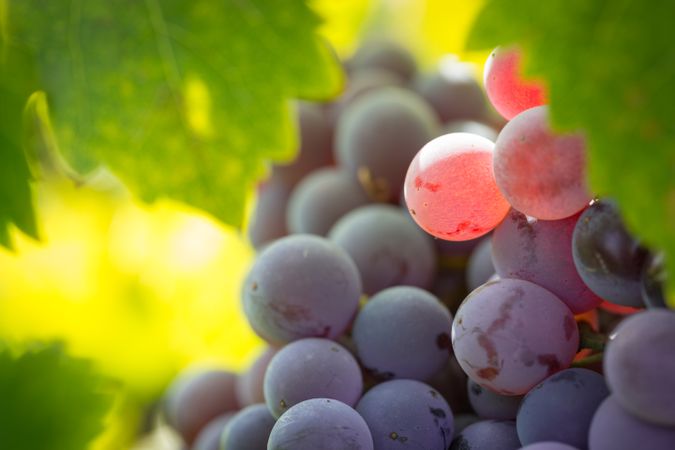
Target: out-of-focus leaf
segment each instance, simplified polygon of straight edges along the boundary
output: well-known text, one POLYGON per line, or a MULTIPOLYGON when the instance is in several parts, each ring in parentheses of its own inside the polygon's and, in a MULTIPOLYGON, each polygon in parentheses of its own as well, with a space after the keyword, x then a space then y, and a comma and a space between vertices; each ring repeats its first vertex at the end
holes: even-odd
POLYGON ((675 120, 675 97, 672 82, 675 71, 675 51, 672 26, 673 6, 669 0, 655 0, 647 4, 637 0, 554 0, 543 2, 535 0, 491 0, 480 14, 470 39, 470 46, 475 49, 517 43, 524 49, 527 57, 526 71, 530 74, 544 77, 549 83, 551 116, 555 126, 565 130, 583 129, 588 139, 590 184, 597 194, 616 198, 630 228, 651 246, 665 250, 669 267, 670 291, 670 305, 675 307, 675 120))

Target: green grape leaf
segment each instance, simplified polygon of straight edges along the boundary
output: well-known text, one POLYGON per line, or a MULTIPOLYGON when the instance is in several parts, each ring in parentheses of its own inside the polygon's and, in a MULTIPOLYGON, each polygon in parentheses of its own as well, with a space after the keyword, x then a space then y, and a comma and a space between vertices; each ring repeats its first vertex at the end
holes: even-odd
POLYGON ((673 95, 672 81, 675 70, 675 48, 672 44, 672 1, 655 0, 647 4, 637 0, 552 0, 544 2, 536 0, 492 0, 487 2, 477 19, 468 41, 468 46, 473 49, 491 48, 498 45, 517 44, 523 48, 526 58, 525 73, 545 78, 549 86, 552 124, 562 130, 582 129, 587 136, 589 153, 589 182, 596 194, 616 198, 629 228, 649 245, 665 251, 670 278, 669 297, 670 305, 675 307, 675 120, 675 99, 673 95))
POLYGON ((60 344, 41 345, 32 347, 17 356, 7 349, 0 348, 0 396, 2 403, 0 410, 0 440, 3 448, 15 450, 83 450, 103 429, 103 418, 112 405, 112 396, 104 390, 107 383, 94 372, 87 361, 66 356, 60 344))
POLYGON ((9 40, 23 43, 35 53, 41 91, 46 92, 58 145, 74 168, 84 173, 102 163, 120 177, 130 189, 147 202, 166 196, 205 210, 225 222, 241 226, 246 198, 257 179, 265 174, 267 160, 290 160, 298 146, 289 98, 327 99, 339 93, 343 81, 336 58, 315 32, 321 22, 304 1, 252 0, 49 0, 10 0, 8 10, 9 40))

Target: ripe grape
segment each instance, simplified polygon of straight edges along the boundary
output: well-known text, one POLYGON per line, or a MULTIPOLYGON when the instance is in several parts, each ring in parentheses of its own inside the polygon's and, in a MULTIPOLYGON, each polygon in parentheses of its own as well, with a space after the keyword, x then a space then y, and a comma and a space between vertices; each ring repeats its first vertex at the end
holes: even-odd
POLYGON ((500 190, 513 207, 524 214, 540 219, 553 220, 569 217, 582 210, 589 202, 591 197, 586 184, 586 172, 585 142, 583 136, 576 134, 559 134, 550 129, 548 106, 541 106, 524 111, 507 123, 498 136, 494 150, 494 175, 500 190))
POLYGON ((428 143, 419 151, 410 165, 406 176, 404 194, 409 211, 416 222, 427 232, 439 238, 454 241, 462 241, 476 238, 489 232, 502 220, 508 211, 509 205, 497 188, 492 169, 493 148, 494 144, 481 136, 465 133, 453 133, 436 138, 428 143))
POLYGON ((492 242, 490 238, 486 238, 475 248, 471 255, 469 260, 466 274, 467 282, 467 288, 471 291, 488 281, 495 273, 495 267, 492 258, 492 242))
POLYGON ((610 201, 596 202, 583 212, 574 229, 572 245, 574 261, 579 274, 588 287, 605 300, 625 306, 638 307, 643 306, 641 291, 641 276, 649 253, 625 228, 616 204, 610 201))
POLYGON ((486 420, 477 422, 465 428, 460 434, 455 437, 449 450, 517 450, 521 448, 520 442, 517 435, 516 429, 516 425, 514 421, 506 421, 486 420))
POLYGON ((219 440, 221 445, 214 450, 255 450, 266 449, 269 436, 274 425, 275 421, 265 404, 254 404, 240 411, 235 415, 231 419, 226 425, 219 440))
POLYGON ((615 400, 630 413, 643 420, 659 425, 675 427, 675 312, 664 309, 651 309, 630 316, 617 326, 606 349, 604 361, 604 371, 615 400))
POLYGON ((624 410, 619 404, 614 395, 610 395, 599 407, 592 421, 589 433, 589 450, 634 450, 638 449, 651 450, 672 450, 675 442, 675 428, 658 426, 638 419, 624 410))
POLYGON ((235 384, 235 391, 238 404, 242 407, 264 402, 264 395, 263 388, 265 372, 273 356, 276 354, 277 350, 269 346, 255 361, 248 369, 245 373, 239 375, 235 384))
POLYGON ((249 238, 251 242, 256 249, 262 248, 265 244, 282 237, 287 234, 286 221, 286 208, 291 192, 291 187, 279 177, 273 176, 258 187, 256 204, 248 231, 249 238))
POLYGON ((389 205, 368 205, 356 209, 341 218, 330 231, 328 236, 330 240, 344 249, 352 258, 359 270, 363 284, 363 292, 372 295, 390 286, 409 285, 428 288, 432 283, 436 268, 436 257, 433 246, 428 236, 413 223, 400 208, 389 205))
POLYGON ((578 347, 579 335, 572 313, 557 297, 542 287, 524 280, 512 279, 500 279, 483 285, 471 293, 460 307, 454 320, 452 330, 453 348, 458 361, 469 377, 477 383, 498 393, 506 395, 521 395, 550 375, 570 366, 578 347))
POLYGON ((400 194, 409 164, 422 146, 436 135, 438 126, 437 121, 430 107, 414 93, 400 88, 389 87, 367 93, 351 104, 344 112, 337 123, 335 143, 336 158, 340 165, 359 180, 371 197, 384 201, 395 200, 400 194))
POLYGON ((553 293, 561 300, 576 314, 591 310, 599 305, 602 300, 588 288, 579 275, 574 264, 572 250, 572 237, 579 215, 555 221, 530 220, 520 212, 511 210, 505 219, 495 230, 492 235, 492 256, 497 273, 500 277, 524 279, 544 287, 553 293))
POLYGON ((405 81, 411 80, 417 71, 415 60, 409 51, 396 43, 391 41, 380 40, 367 42, 361 46, 347 63, 347 69, 352 73, 356 74, 361 71, 367 70, 378 69, 385 70, 396 75, 405 81))
POLYGON ((190 448, 193 450, 220 450, 220 439, 223 432, 228 423, 233 419, 234 413, 230 412, 217 417, 208 422, 199 432, 195 439, 194 443, 190 448))
POLYGON ((294 190, 289 200, 287 212, 287 228, 292 233, 304 233, 320 235, 326 235, 335 222, 345 214, 355 208, 369 203, 368 197, 356 180, 343 170, 331 168, 314 171, 301 181, 294 190))
POLYGON ((379 450, 396 450, 410 446, 427 450, 446 450, 452 441, 453 431, 453 418, 451 409, 441 395, 427 384, 413 380, 393 380, 377 385, 365 394, 356 407, 357 412, 364 418, 372 435, 375 448, 379 450))
POLYGON ((274 417, 278 417, 290 407, 303 401, 313 398, 330 398, 338 400, 353 407, 361 396, 363 387, 361 373, 358 363, 349 351, 335 342, 327 339, 308 338, 292 342, 281 349, 272 359, 265 374, 264 383, 265 400, 270 411, 274 417))
POLYGON ((469 379, 467 385, 468 398, 474 411, 483 419, 508 420, 515 420, 523 396, 507 396, 498 394, 487 389, 469 379))
POLYGON ((521 450, 581 450, 563 443, 550 441, 544 442, 539 442, 528 445, 521 448, 521 450))
POLYGON ((259 254, 244 283, 243 294, 244 311, 254 331, 269 343, 285 343, 305 337, 321 337, 334 338, 345 332, 356 312, 361 292, 361 284, 358 270, 351 258, 340 247, 325 239, 310 235, 292 235, 273 242, 259 254))
POLYGON ((405 286, 397 286, 380 292, 369 300, 359 313, 353 325, 352 334, 359 358, 363 366, 372 374, 381 379, 406 378, 425 380, 441 369, 449 357, 452 318, 446 308, 431 294, 418 288, 405 286))
POLYGON ((365 421, 355 410, 341 402, 330 399, 317 398, 304 401, 292 407, 279 418, 272 429, 267 446, 267 450, 373 450, 373 439, 365 421))
POLYGON ((564 370, 548 378, 531 390, 524 398, 517 416, 517 430, 521 443, 525 445, 541 441, 555 441, 565 443, 583 450, 587 448, 588 433, 592 419, 598 407, 610 393, 602 376, 590 370, 578 368, 564 370))
POLYGON ((366 69, 356 72, 347 82, 346 88, 342 95, 332 107, 330 111, 331 118, 335 123, 339 118, 350 105, 359 98, 370 92, 386 87, 404 87, 402 79, 396 74, 380 68, 373 68, 371 69, 366 69))
POLYGON ((546 104, 546 89, 541 81, 522 78, 521 53, 517 48, 502 48, 498 47, 489 55, 484 68, 484 84, 489 100, 498 112, 509 121, 521 112, 534 107, 546 104))

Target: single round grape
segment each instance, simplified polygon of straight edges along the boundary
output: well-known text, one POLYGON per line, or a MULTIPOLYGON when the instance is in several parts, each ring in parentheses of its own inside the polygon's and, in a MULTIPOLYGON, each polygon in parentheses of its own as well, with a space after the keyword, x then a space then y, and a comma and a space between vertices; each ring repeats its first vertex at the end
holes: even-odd
POLYGON ((548 441, 546 442, 539 442, 528 445, 521 448, 520 450, 580 450, 575 447, 559 442, 548 441))
POLYGON ((314 172, 300 182, 294 190, 289 201, 287 212, 287 228, 292 233, 305 233, 325 236, 336 221, 351 210, 369 203, 368 197, 356 180, 343 170, 329 168, 314 172))
POLYGON ((616 204, 610 201, 601 201, 593 204, 583 212, 574 229, 572 244, 574 262, 579 274, 587 286, 599 296, 608 301, 626 306, 643 307, 641 291, 641 276, 649 253, 625 228, 616 204))
POLYGON ((522 403, 516 420, 519 439, 525 445, 541 441, 555 441, 565 443, 583 450, 587 448, 588 433, 592 419, 598 407, 610 393, 602 376, 594 371, 578 368, 564 370, 548 378, 528 392, 522 403))
POLYGON ((560 370, 569 367, 577 351, 579 340, 578 330, 572 313, 557 297, 542 287, 524 280, 512 279, 500 279, 483 285, 471 293, 460 307, 454 320, 452 330, 452 343, 457 360, 469 377, 477 383, 500 394, 509 395, 522 395, 544 379, 560 370))
POLYGON ((589 450, 634 450, 638 449, 661 450, 672 450, 675 442, 675 428, 658 426, 638 419, 624 410, 616 400, 615 395, 610 395, 599 407, 592 421, 589 433, 589 450))
POLYGON ((392 380, 375 386, 365 394, 356 407, 357 412, 364 418, 372 435, 375 448, 379 450, 396 450, 410 446, 427 450, 447 450, 452 440, 453 432, 453 417, 449 406, 440 394, 427 384, 413 380, 392 380))
POLYGON ((489 100, 498 112, 509 121, 521 112, 547 103, 545 86, 540 80, 523 79, 521 64, 521 51, 515 48, 504 48, 498 47, 489 55, 484 68, 484 84, 489 100))
POLYGON ((431 294, 421 289, 407 286, 398 286, 380 292, 369 300, 357 316, 352 329, 352 334, 361 363, 371 373, 380 379, 407 378, 426 380, 440 370, 448 359, 451 348, 450 337, 452 317, 445 307, 431 294))
POLYGON ((272 347, 268 347, 254 362, 245 373, 239 375, 235 384, 235 391, 238 404, 243 407, 259 403, 264 403, 264 393, 263 389, 265 372, 272 358, 278 350, 272 347))
POLYGON ((441 239, 453 241, 462 241, 476 238, 485 234, 495 228, 508 212, 510 206, 497 187, 492 169, 493 148, 494 144, 481 136, 465 133, 452 133, 434 139, 422 148, 411 163, 406 176, 404 194, 409 211, 416 222, 427 232, 441 239))
POLYGON ((440 393, 448 403, 455 414, 472 412, 467 393, 466 386, 468 378, 454 356, 455 355, 451 355, 444 367, 430 378, 427 383, 440 393))
POLYGON ((498 394, 487 389, 469 379, 467 385, 468 398, 473 409, 482 419, 509 420, 515 420, 520 405, 523 398, 522 396, 507 396, 498 394))
POLYGON ((507 421, 485 420, 470 425, 454 438, 449 450, 517 450, 521 448, 516 431, 516 425, 514 421, 507 421))
POLYGON ((471 72, 465 69, 465 64, 459 63, 445 65, 440 72, 418 77, 413 88, 433 107, 442 123, 454 120, 469 119, 479 120, 487 116, 486 99, 482 89, 471 72))
POLYGON ((379 69, 388 71, 406 81, 411 80, 415 74, 417 70, 416 64, 413 55, 406 49, 395 42, 384 40, 376 40, 367 42, 361 46, 347 63, 348 70, 352 73, 356 74, 365 70, 379 69))
POLYGON ((320 337, 335 338, 344 332, 355 315, 361 293, 361 284, 358 270, 351 258, 340 247, 325 239, 309 235, 292 235, 273 242, 259 254, 244 283, 243 294, 244 311, 254 331, 269 343, 285 343, 305 337, 320 337))
POLYGON ((433 245, 428 236, 409 219, 404 212, 394 206, 377 204, 360 207, 343 216, 334 226, 329 233, 329 239, 344 249, 352 258, 359 270, 363 284, 363 292, 372 295, 390 286, 409 285, 427 288, 432 284, 436 268, 436 257, 433 245))
POLYGON ((457 414, 454 416, 455 434, 461 433, 464 429, 470 425, 482 421, 482 419, 477 416, 473 414, 461 413, 463 414, 457 414))
POLYGON ((494 175, 500 190, 512 206, 520 212, 539 219, 554 220, 569 217, 582 210, 592 200, 586 184, 586 153, 584 137, 577 134, 559 134, 552 131, 549 125, 549 106, 541 106, 524 111, 507 123, 498 136, 494 150, 494 175))
POLYGON ((497 273, 500 277, 523 279, 535 283, 551 291, 571 309, 574 315, 595 309, 603 300, 587 287, 579 275, 574 264, 572 250, 572 236, 579 217, 578 215, 556 221, 530 220, 520 212, 511 210, 505 219, 495 230, 492 235, 492 259, 497 273))
POLYGON ((313 398, 330 398, 338 400, 350 406, 354 406, 362 394, 363 386, 360 368, 356 360, 348 350, 330 339, 306 338, 291 343, 282 348, 272 359, 265 374, 264 385, 265 400, 270 411, 274 417, 278 417, 290 407, 303 401, 313 398))
POLYGON ((443 127, 442 134, 446 134, 460 132, 475 134, 479 135, 493 142, 495 142, 498 136, 498 132, 490 126, 480 122, 468 120, 461 120, 457 121, 453 121, 449 122, 443 127))
POLYGON ((167 390, 165 404, 165 414, 167 423, 177 431, 188 445, 192 444, 200 431, 211 421, 220 415, 238 410, 239 406, 235 392, 236 374, 223 370, 201 370, 199 371, 189 371, 182 374, 175 380, 167 390))
POLYGON ((216 450, 262 450, 266 449, 269 436, 274 425, 275 421, 265 404, 253 404, 236 413, 226 425, 220 437, 220 446, 216 450))
POLYGON ((261 249, 265 244, 282 237, 288 233, 286 226, 286 208, 291 192, 291 187, 279 177, 273 176, 258 187, 256 204, 248 231, 248 235, 251 242, 256 249, 261 249))
POLYGON ((644 304, 649 308, 667 308, 665 301, 664 286, 667 274, 665 268, 664 257, 662 253, 657 253, 649 256, 647 262, 645 263, 641 277, 641 294, 644 304))
POLYGON ((344 112, 337 123, 335 143, 336 158, 340 165, 359 180, 370 197, 383 201, 395 200, 401 192, 408 167, 418 150, 436 135, 438 127, 437 120, 429 106, 413 92, 399 88, 389 87, 367 93, 351 104, 344 112))
POLYGON ((629 412, 642 420, 665 426, 675 427, 675 312, 664 309, 651 309, 630 316, 619 324, 606 348, 604 362, 604 372, 611 390, 616 401, 629 412))
POLYGON ((466 275, 468 290, 472 291, 489 280, 491 276, 495 273, 495 269, 492 258, 492 242, 490 238, 485 238, 474 250, 469 259, 466 275))
POLYGON ((234 416, 234 412, 230 412, 217 417, 208 422, 198 433, 190 449, 193 450, 220 450, 220 438, 226 426, 234 416))
POLYGON ((355 410, 341 402, 331 399, 316 398, 304 401, 292 407, 277 420, 271 432, 266 450, 373 450, 373 439, 365 421, 355 410))

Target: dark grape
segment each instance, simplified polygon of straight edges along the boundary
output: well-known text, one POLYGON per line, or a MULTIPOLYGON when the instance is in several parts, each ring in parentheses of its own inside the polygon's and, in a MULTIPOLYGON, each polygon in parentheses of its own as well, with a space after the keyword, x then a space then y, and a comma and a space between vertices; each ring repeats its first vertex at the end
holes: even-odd
POLYGON ((514 421, 503 421, 487 420, 474 423, 465 428, 460 434, 455 437, 449 450, 517 450, 521 447, 516 430, 516 425, 514 421))
POLYGON ((377 385, 365 394, 356 407, 357 412, 364 418, 373 437, 374 447, 378 450, 395 450, 409 446, 426 450, 446 450, 452 440, 453 432, 453 417, 449 406, 442 396, 430 386, 421 382, 412 380, 393 380, 377 385))
POLYGON ((342 217, 329 232, 329 239, 346 250, 358 267, 363 284, 363 291, 367 294, 372 295, 387 287, 399 285, 410 285, 426 288, 431 286, 436 268, 436 257, 433 246, 428 236, 421 230, 398 208, 388 205, 369 205, 357 209, 342 217))
POLYGON ((361 284, 358 270, 351 258, 340 247, 325 239, 310 235, 292 235, 273 242, 259 254, 244 283, 243 296, 244 311, 254 331, 270 343, 284 343, 304 337, 320 337, 335 338, 344 332, 355 315, 361 293, 361 284))
POLYGON ((481 120, 487 116, 486 99, 481 87, 466 64, 454 62, 444 65, 439 72, 419 77, 416 81, 414 89, 433 107, 439 118, 443 123, 455 120, 481 120))
POLYGON ((572 252, 572 236, 578 219, 577 215, 556 221, 530 220, 520 212, 511 210, 505 219, 495 230, 492 235, 492 255, 497 274, 501 277, 525 279, 546 288, 557 296, 576 314, 591 310, 600 304, 602 300, 588 288, 579 275, 574 264, 572 252))
POLYGON ((394 42, 381 40, 367 42, 361 46, 347 63, 348 71, 355 74, 361 71, 375 69, 380 69, 388 71, 406 81, 411 80, 417 71, 416 63, 411 53, 406 49, 394 42))
POLYGON ((292 407, 277 420, 271 432, 266 450, 374 450, 373 439, 365 421, 354 409, 336 400, 316 398, 304 401, 292 407))
POLYGON ((450 338, 452 318, 447 310, 432 294, 415 287, 401 286, 381 291, 367 302, 358 315, 353 325, 352 334, 360 361, 366 369, 380 379, 405 378, 425 380, 441 369, 447 360, 451 349, 450 338))
POLYGON ((605 351, 604 372, 614 398, 624 409, 642 420, 664 426, 675 427, 675 312, 663 309, 651 309, 633 315, 622 321, 614 331, 605 351))
POLYGON ((256 249, 261 249, 265 244, 282 237, 288 233, 286 225, 286 208, 291 192, 291 187, 278 177, 272 176, 264 183, 258 187, 256 205, 251 220, 248 231, 249 238, 256 249))
POLYGON ((579 274, 587 286, 599 296, 608 301, 626 306, 639 307, 643 306, 641 291, 641 276, 649 253, 626 229, 615 202, 603 200, 592 205, 583 212, 574 229, 572 245, 574 261, 579 274))
POLYGON ((523 445, 529 444, 541 441, 555 441, 565 443, 583 450, 587 448, 588 433, 592 419, 598 407, 610 393, 602 376, 592 370, 577 368, 564 370, 550 377, 527 393, 518 412, 517 421, 518 436, 523 445))
POLYGON ((275 421, 265 404, 256 404, 247 407, 238 412, 226 425, 220 437, 220 446, 216 450, 266 450, 268 440, 275 421))
POLYGON ((491 276, 495 274, 495 268, 492 259, 492 244, 490 238, 486 238, 475 248, 470 257, 468 263, 466 276, 468 290, 472 291, 489 280, 491 276))
POLYGON ((312 173, 301 181, 294 190, 289 201, 287 211, 287 228, 292 233, 306 233, 320 235, 326 235, 335 222, 351 210, 369 203, 369 199, 355 178, 346 172, 335 168, 326 168, 312 173))
POLYGON ((507 396, 498 394, 488 389, 483 387, 469 379, 467 385, 468 398, 473 409, 482 419, 509 420, 515 420, 523 396, 507 396))
POLYGON ((521 448, 521 450, 580 450, 575 447, 559 442, 548 441, 546 442, 539 442, 531 444, 521 448))
POLYGON ((402 189, 408 167, 420 148, 437 134, 438 124, 429 106, 414 93, 400 88, 389 87, 367 93, 351 104, 337 122, 335 147, 338 162, 348 171, 357 177, 371 197, 384 201, 396 200, 402 189))
POLYGON ((278 417, 295 404, 313 398, 329 398, 338 400, 353 407, 361 396, 363 388, 361 373, 358 363, 349 351, 335 342, 327 339, 305 338, 291 343, 282 348, 272 359, 265 374, 264 385, 265 400, 270 411, 274 417, 278 417))
POLYGON ((237 379, 235 386, 235 391, 238 403, 241 407, 252 405, 258 403, 264 403, 264 393, 263 389, 264 381, 264 375, 269 363, 277 350, 269 346, 255 361, 248 369, 245 373, 241 374, 237 379))
POLYGON ((386 87, 403 87, 403 80, 396 74, 383 69, 373 68, 374 69, 363 70, 356 73, 348 80, 346 89, 340 98, 332 107, 330 113, 333 121, 336 122, 346 109, 355 101, 367 93, 386 87))
POLYGON ((194 443, 190 448, 192 450, 220 450, 220 439, 224 429, 234 416, 234 413, 230 412, 217 417, 208 422, 200 431, 196 437, 194 443))
POLYGON ((658 426, 638 419, 625 411, 616 400, 615 395, 610 395, 599 407, 592 421, 589 433, 589 450, 673 450, 675 442, 675 428, 658 426))

